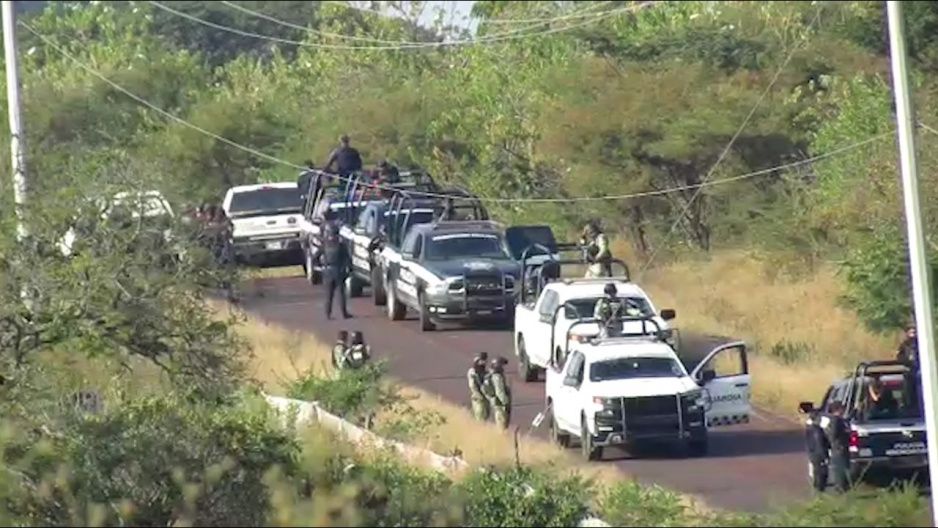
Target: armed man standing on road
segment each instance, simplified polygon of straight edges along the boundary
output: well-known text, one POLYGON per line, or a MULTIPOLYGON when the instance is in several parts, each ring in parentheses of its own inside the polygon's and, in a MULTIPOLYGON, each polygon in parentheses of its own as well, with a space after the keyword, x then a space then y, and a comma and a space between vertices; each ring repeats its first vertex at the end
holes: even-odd
POLYGON ((340 146, 331 153, 328 161, 324 167, 326 171, 331 171, 333 166, 336 165, 336 171, 340 177, 347 177, 353 173, 358 172, 362 170, 362 160, 358 150, 350 146, 350 139, 348 135, 344 134, 340 137, 340 146))
POLYGON ((584 229, 583 234, 580 240, 580 245, 586 246, 586 258, 589 265, 585 277, 589 278, 606 276, 607 277, 612 277, 611 264, 612 258, 608 243, 608 239, 599 226, 598 222, 594 220, 587 223, 584 229))
POLYGON ((486 396, 488 397, 493 413, 496 424, 503 429, 507 429, 510 423, 511 405, 511 392, 504 373, 504 365, 508 362, 504 358, 500 357, 492 360, 490 364, 490 370, 486 378, 484 386, 486 396))
POLYGON ((467 377, 470 393, 470 400, 472 412, 476 420, 483 421, 487 421, 490 413, 489 403, 484 392, 484 385, 486 374, 486 364, 488 357, 487 352, 480 352, 474 359, 472 367, 467 371, 467 377))
POLYGON ((850 430, 847 421, 843 418, 844 406, 840 401, 835 401, 830 404, 829 413, 820 418, 820 425, 830 446, 830 456, 829 465, 837 491, 846 492, 850 487, 849 474, 849 460, 848 450, 850 430))
POLYGON ((351 317, 347 310, 346 292, 344 286, 345 281, 349 274, 351 265, 351 260, 346 245, 342 243, 338 235, 338 229, 335 224, 331 223, 326 225, 326 235, 323 243, 322 254, 322 260, 324 268, 324 276, 327 293, 325 309, 327 319, 331 319, 333 299, 338 289, 341 310, 344 318, 347 319, 351 317))

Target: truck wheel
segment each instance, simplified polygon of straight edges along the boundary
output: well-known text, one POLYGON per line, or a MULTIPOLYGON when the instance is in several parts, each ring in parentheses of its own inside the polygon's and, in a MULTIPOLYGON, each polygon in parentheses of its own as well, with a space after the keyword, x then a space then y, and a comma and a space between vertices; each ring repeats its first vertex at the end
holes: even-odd
POLYGON ((601 459, 603 452, 603 447, 593 446, 593 439, 588 429, 585 417, 581 418, 581 449, 583 458, 589 461, 595 461, 601 459))
POLYGON ((819 492, 824 492, 828 484, 828 466, 821 461, 811 457, 808 462, 808 474, 809 482, 813 489, 819 492))
POLYGON ((399 304, 393 284, 389 284, 387 288, 387 311, 389 319, 393 321, 398 321, 404 319, 406 312, 406 308, 403 304, 399 304))
POLYGON ((424 296, 421 291, 418 296, 418 302, 420 322, 421 331, 427 332, 436 330, 436 326, 432 320, 424 302, 424 296))
POLYGON ((563 448, 569 447, 570 441, 570 435, 560 430, 555 418, 552 409, 550 412, 550 438, 551 442, 563 448))
POLYGON ((518 341, 518 350, 519 374, 525 382, 532 382, 538 380, 538 371, 530 365, 530 361, 526 353, 525 343, 523 337, 519 336, 518 341))
POLYGON ((304 268, 308 282, 312 285, 317 285, 322 283, 322 277, 320 272, 314 269, 314 263, 312 258, 308 251, 306 253, 304 262, 304 268))
POLYGON ((363 290, 363 285, 361 281, 355 276, 350 274, 346 279, 345 284, 347 295, 350 298, 361 297, 363 290))
POLYGON ((708 440, 707 436, 702 438, 695 439, 687 441, 686 450, 690 457, 704 457, 708 452, 708 440))
POLYGON ((372 268, 371 277, 371 287, 373 300, 375 306, 384 306, 387 302, 387 295, 383 281, 383 273, 379 267, 372 268))

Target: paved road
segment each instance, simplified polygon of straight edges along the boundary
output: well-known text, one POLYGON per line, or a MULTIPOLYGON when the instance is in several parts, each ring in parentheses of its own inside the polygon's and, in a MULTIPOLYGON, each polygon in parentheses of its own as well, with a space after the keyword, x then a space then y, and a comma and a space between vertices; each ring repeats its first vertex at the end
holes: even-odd
MULTIPOLYGON (((378 356, 389 360, 392 373, 400 380, 433 392, 454 403, 469 406, 465 374, 475 353, 482 351, 513 358, 511 333, 503 330, 442 329, 432 333, 421 333, 412 313, 407 321, 389 322, 384 310, 374 306, 370 297, 350 300, 350 311, 355 317, 347 321, 324 319, 322 288, 310 286, 303 277, 258 280, 244 291, 243 307, 253 314, 291 329, 311 332, 330 343, 339 329, 362 330, 378 356)), ((758 411, 751 424, 721 428, 711 432, 709 456, 697 459, 682 458, 664 450, 647 452, 637 459, 617 450, 610 450, 599 463, 612 463, 644 483, 653 483, 700 496, 716 507, 757 512, 809 495, 802 433, 794 423, 758 411)), ((513 422, 528 425, 543 407, 543 382, 525 383, 516 375, 515 362, 511 360, 510 380, 513 392, 513 422)), ((713 338, 683 336, 685 345, 698 352, 714 344, 713 338)), ((548 428, 543 424, 536 434, 546 437, 548 428)), ((752 382, 758 383, 758 374, 752 382)))

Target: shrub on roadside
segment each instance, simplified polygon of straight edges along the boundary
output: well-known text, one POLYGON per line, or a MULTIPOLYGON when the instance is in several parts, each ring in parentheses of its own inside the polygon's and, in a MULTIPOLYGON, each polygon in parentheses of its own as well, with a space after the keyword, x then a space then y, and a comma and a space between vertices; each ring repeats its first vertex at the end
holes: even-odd
POLYGON ((460 490, 464 499, 467 525, 482 527, 523 526, 575 526, 587 515, 589 499, 594 490, 591 484, 577 475, 560 478, 550 472, 522 467, 502 470, 491 470, 475 473, 461 483, 460 490))
POLYGON ((598 504, 601 518, 606 522, 614 526, 682 526, 687 524, 686 513, 686 508, 678 494, 657 486, 644 486, 634 482, 626 482, 611 486, 605 490, 599 499, 598 504))

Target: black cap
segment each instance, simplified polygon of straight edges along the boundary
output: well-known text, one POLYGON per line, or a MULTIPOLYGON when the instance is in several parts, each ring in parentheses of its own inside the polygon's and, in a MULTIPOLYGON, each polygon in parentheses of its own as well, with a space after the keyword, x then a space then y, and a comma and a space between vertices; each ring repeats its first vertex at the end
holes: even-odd
POLYGON ((604 288, 604 293, 608 295, 614 295, 617 293, 617 289, 615 284, 613 283, 607 283, 604 288))

